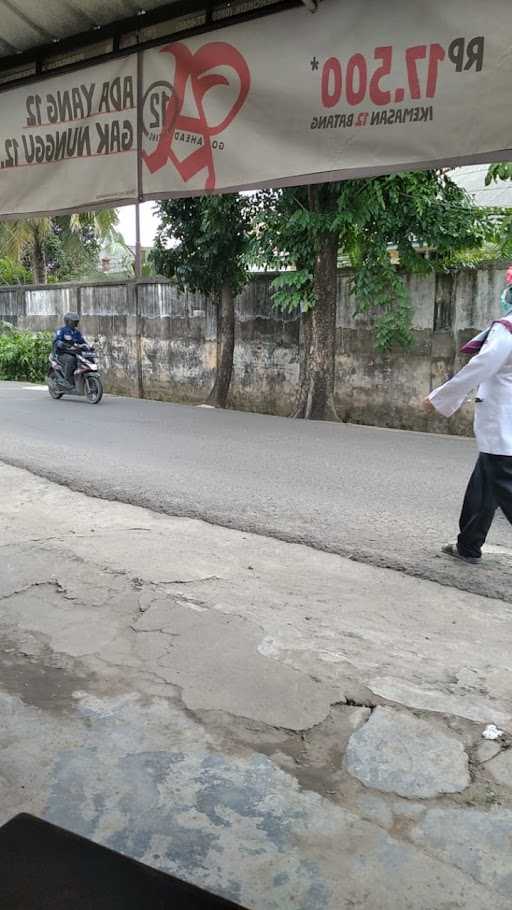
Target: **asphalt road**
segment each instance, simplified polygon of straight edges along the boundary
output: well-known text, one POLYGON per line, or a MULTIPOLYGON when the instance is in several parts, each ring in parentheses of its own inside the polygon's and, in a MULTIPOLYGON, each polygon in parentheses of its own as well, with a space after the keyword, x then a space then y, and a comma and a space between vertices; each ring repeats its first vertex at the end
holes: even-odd
POLYGON ((75 399, 51 400, 43 388, 0 382, 0 459, 90 494, 145 506, 171 514, 204 519, 213 523, 308 544, 377 565, 383 565, 487 595, 512 600, 512 564, 508 548, 512 548, 512 530, 499 513, 489 542, 492 546, 485 567, 471 568, 439 555, 441 544, 455 537, 460 501, 476 455, 473 440, 339 424, 308 422, 230 411, 222 411, 107 396, 97 408, 75 399))

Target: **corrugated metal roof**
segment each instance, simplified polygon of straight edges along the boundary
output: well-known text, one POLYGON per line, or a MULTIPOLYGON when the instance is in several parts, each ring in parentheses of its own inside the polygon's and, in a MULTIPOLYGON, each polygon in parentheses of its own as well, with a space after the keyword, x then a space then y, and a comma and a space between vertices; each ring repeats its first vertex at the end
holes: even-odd
POLYGON ((168 0, 89 0, 0 0, 1 31, 0 36, 0 57, 33 49, 40 45, 45 45, 94 29, 141 14, 141 22, 145 13, 159 8, 173 6, 168 0))
POLYGON ((204 31, 222 23, 300 5, 301 0, 0 0, 0 86, 103 55, 151 42, 182 32, 204 31))

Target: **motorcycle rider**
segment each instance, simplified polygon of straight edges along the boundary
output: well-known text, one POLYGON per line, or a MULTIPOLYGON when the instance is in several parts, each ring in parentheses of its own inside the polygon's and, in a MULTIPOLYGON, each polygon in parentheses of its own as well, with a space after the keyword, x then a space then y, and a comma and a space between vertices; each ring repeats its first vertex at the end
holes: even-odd
POLYGON ((55 332, 53 344, 54 353, 61 364, 63 368, 65 379, 69 386, 74 386, 74 374, 77 364, 77 360, 73 350, 78 348, 83 349, 89 347, 78 328, 80 318, 78 314, 70 312, 65 314, 64 319, 64 325, 55 332))

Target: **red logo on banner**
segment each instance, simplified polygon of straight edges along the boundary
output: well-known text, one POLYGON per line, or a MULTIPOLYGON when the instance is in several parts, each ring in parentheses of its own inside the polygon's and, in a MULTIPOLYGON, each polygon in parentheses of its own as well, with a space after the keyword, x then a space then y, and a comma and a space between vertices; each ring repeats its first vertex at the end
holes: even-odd
POLYGON ((244 58, 233 46, 222 42, 213 42, 205 45, 194 53, 183 43, 174 43, 163 48, 161 53, 168 53, 174 56, 176 66, 174 83, 171 96, 166 105, 163 126, 155 149, 150 153, 142 152, 143 159, 150 172, 154 173, 164 167, 169 160, 186 183, 199 172, 207 168, 207 176, 204 189, 209 190, 215 189, 216 183, 215 165, 211 138, 222 133, 239 113, 248 95, 251 80, 249 68, 244 58), (220 85, 231 86, 231 80, 211 70, 229 67, 238 78, 240 85, 238 95, 220 123, 212 126, 208 123, 204 108, 204 99, 210 89, 220 85), (202 138, 202 144, 181 161, 173 149, 177 130, 194 134, 202 138), (182 115, 186 91, 190 85, 198 114, 194 117, 182 115))

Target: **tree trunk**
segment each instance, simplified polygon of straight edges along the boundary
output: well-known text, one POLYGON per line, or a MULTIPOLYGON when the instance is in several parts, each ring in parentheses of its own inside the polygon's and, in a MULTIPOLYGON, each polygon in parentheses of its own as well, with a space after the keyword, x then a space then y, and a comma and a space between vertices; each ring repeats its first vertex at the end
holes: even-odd
POLYGON ((43 285, 47 283, 47 272, 46 261, 41 234, 38 228, 34 226, 31 255, 33 279, 34 284, 43 285))
POLYGON ((218 359, 215 383, 209 396, 208 401, 216 407, 222 408, 226 407, 232 377, 235 336, 235 300, 233 291, 230 286, 226 285, 222 288, 221 301, 217 323, 218 359))
POLYGON ((309 362, 311 346, 312 330, 312 311, 310 310, 301 314, 301 337, 302 347, 300 359, 299 389, 295 411, 293 416, 297 419, 301 419, 305 418, 308 398, 309 386, 309 362))
POLYGON ((316 302, 312 310, 303 317, 305 362, 296 416, 316 420, 338 420, 334 400, 336 336, 337 261, 338 249, 338 236, 334 232, 323 236, 320 240, 319 249, 315 260, 314 283, 316 302))

